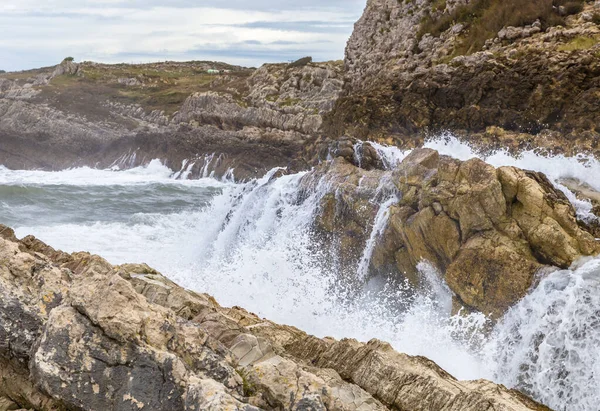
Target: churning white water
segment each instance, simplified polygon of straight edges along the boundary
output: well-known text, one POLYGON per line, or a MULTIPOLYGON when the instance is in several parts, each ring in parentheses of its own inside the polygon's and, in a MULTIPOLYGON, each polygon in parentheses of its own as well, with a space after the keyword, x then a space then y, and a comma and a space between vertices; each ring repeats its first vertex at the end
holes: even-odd
MULTIPOLYGON (((190 167, 186 164, 175 174, 156 161, 147 166, 125 171, 94 170, 85 168, 52 173, 0 169, 0 222, 15 227, 19 236, 33 234, 57 248, 67 251, 85 250, 98 253, 114 263, 146 262, 185 287, 214 295, 222 305, 239 305, 275 321, 294 325, 318 336, 353 337, 363 341, 376 337, 390 342, 398 351, 427 356, 460 379, 487 378, 524 391, 557 410, 597 410, 600 397, 600 259, 589 259, 570 269, 553 272, 521 302, 512 308, 489 336, 483 333, 487 320, 481 315, 450 317, 451 292, 426 262, 419 266, 430 287, 415 295, 402 285, 369 284, 359 293, 337 273, 335 264, 324 264, 331 250, 319 243, 311 228, 321 197, 330 189, 326 181, 319 181, 309 193, 298 188, 305 173, 275 177, 277 170, 244 185, 210 179, 192 180, 176 179, 190 167)), ((593 158, 542 157, 530 151, 515 159, 502 151, 485 159, 495 165, 512 165, 545 172, 554 181, 573 176, 600 190, 600 164, 593 158)), ((387 211, 396 198, 383 195, 356 272, 365 272, 374 247, 387 222, 387 211)), ((477 155, 469 147, 451 138, 427 143, 431 147, 464 160, 477 155)), ((387 167, 393 167, 409 153, 375 144, 387 167)), ((590 204, 577 202, 581 214, 590 204)), ((574 196, 563 187, 572 200, 574 196)))

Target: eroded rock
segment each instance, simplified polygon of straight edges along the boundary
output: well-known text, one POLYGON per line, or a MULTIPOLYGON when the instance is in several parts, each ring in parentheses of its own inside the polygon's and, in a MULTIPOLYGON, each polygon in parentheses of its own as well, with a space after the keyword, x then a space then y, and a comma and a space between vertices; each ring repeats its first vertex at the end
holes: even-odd
POLYGON ((0 303, 0 332, 6 344, 0 344, 0 405, 8 410, 20 407, 49 411, 66 408, 74 410, 245 410, 383 410, 387 409, 442 410, 480 410, 483 403, 501 410, 538 410, 542 407, 521 395, 488 382, 459 382, 428 360, 396 353, 389 345, 375 341, 365 345, 351 340, 318 339, 292 327, 278 325, 238 308, 222 308, 209 296, 186 291, 145 265, 112 266, 99 257, 84 253, 67 254, 58 252, 31 237, 23 242, 16 240, 8 228, 0 226, 0 303))
MULTIPOLYGON (((333 236, 340 245, 340 260, 350 267, 355 267, 373 228, 372 223, 384 199, 398 197, 389 210, 389 223, 377 243, 370 264, 370 272, 409 279, 416 287, 423 281, 416 267, 422 260, 431 263, 445 278, 450 287, 464 305, 497 317, 525 295, 532 284, 535 273, 545 266, 567 268, 579 257, 600 254, 600 245, 585 227, 578 221, 573 207, 563 193, 555 188, 543 174, 510 167, 495 168, 478 159, 460 161, 428 149, 416 149, 392 172, 359 169, 341 157, 317 170, 313 173, 331 183, 333 192, 324 196, 316 223, 318 229, 333 236), (393 182, 394 190, 382 183, 386 181, 393 182)), ((311 174, 304 179, 310 182, 311 174)))

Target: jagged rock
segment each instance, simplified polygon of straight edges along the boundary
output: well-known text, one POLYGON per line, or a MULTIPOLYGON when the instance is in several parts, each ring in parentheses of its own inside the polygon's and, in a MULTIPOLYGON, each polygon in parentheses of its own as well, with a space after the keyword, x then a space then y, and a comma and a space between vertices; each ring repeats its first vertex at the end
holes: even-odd
POLYGON ((55 68, 52 74, 51 78, 63 75, 76 75, 79 70, 79 64, 69 60, 65 60, 55 68))
POLYGON ((278 325, 237 308, 222 308, 210 296, 186 291, 145 265, 112 266, 99 257, 84 253, 67 254, 59 252, 31 237, 21 243, 9 229, 0 225, 0 347, 0 406, 7 410, 23 407, 38 410, 128 410, 137 409, 170 410, 245 410, 273 409, 298 410, 310 409, 361 410, 409 409, 420 410, 479 410, 485 405, 500 410, 539 410, 546 409, 518 393, 488 382, 459 382, 428 360, 396 353, 389 345, 376 341, 364 344, 351 340, 318 339, 292 327, 278 325))
MULTIPOLYGON (((355 267, 372 229, 368 224, 373 220, 380 202, 370 200, 382 195, 381 181, 394 181, 398 201, 389 209, 389 223, 373 253, 370 272, 407 278, 417 287, 421 282, 416 266, 423 260, 428 261, 443 274, 449 286, 464 305, 497 317, 524 296, 532 285, 535 273, 546 265, 567 268, 579 257, 600 254, 600 245, 585 227, 580 227, 573 207, 561 191, 554 188, 544 175, 511 167, 495 168, 478 159, 462 161, 438 154, 434 149, 416 149, 392 172, 359 169, 341 157, 305 177, 306 185, 317 176, 330 182, 334 192, 324 196, 316 224, 320 231, 334 236, 344 251, 341 258, 346 267, 355 267)), ((387 197, 394 193, 387 186, 387 197)))
MULTIPOLYGON (((559 25, 548 27, 537 21, 529 25, 503 27, 495 38, 487 39, 485 49, 463 50, 462 41, 470 39, 468 27, 458 32, 451 25, 442 23, 455 8, 469 2, 452 2, 369 0, 346 47, 345 65, 347 70, 343 91, 331 113, 326 117, 323 127, 330 137, 350 136, 362 139, 386 140, 392 138, 399 147, 422 147, 423 140, 437 133, 452 131, 480 149, 508 148, 515 153, 528 148, 546 147, 549 151, 574 155, 585 150, 599 154, 599 136, 593 127, 600 115, 595 94, 600 85, 600 66, 597 61, 599 27, 585 20, 595 12, 592 4, 584 3, 583 19, 576 16, 569 17, 559 25), (439 23, 433 29, 448 28, 439 33, 428 33, 421 30, 430 18, 439 23), (503 135, 495 135, 492 141, 484 135, 488 127, 499 127, 509 132, 503 135)), ((548 3, 535 3, 541 7, 550 7, 548 3)))
POLYGON ((478 159, 463 162, 439 155, 434 150, 422 149, 409 154, 395 173, 395 181, 401 193, 410 193, 402 197, 398 206, 410 207, 414 213, 395 213, 391 225, 402 238, 414 265, 424 258, 434 264, 445 276, 448 284, 463 302, 486 313, 500 314, 525 295, 531 284, 535 273, 544 263, 566 269, 580 256, 600 253, 600 246, 589 233, 580 229, 572 206, 562 192, 556 190, 543 174, 507 167, 495 168, 478 159), (432 204, 438 204, 437 211, 432 204))

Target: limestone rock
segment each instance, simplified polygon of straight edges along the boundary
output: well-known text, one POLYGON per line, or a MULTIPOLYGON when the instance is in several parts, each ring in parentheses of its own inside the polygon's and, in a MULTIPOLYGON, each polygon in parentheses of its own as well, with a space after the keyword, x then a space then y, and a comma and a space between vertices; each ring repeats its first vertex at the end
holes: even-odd
POLYGON ((540 410, 544 408, 520 394, 488 382, 459 382, 428 360, 396 353, 389 345, 376 341, 365 344, 350 340, 318 339, 292 327, 278 325, 238 308, 222 308, 209 296, 184 290, 146 265, 112 266, 99 257, 84 253, 67 254, 59 252, 31 237, 19 242, 8 227, 0 226, 0 377, 0 408, 7 410, 26 408, 48 411, 68 408, 74 410, 240 410, 375 410, 398 409, 431 410, 479 410, 483 406, 503 410, 540 410))

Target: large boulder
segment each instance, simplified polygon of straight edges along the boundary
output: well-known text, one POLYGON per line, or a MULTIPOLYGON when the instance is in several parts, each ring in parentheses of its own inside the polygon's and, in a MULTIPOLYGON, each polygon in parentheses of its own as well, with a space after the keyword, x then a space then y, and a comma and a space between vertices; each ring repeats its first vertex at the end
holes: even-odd
POLYGON ((448 284, 462 302, 487 314, 499 315, 524 296, 532 283, 535 274, 544 264, 567 269, 578 257, 600 253, 600 245, 591 234, 581 228, 577 221, 574 209, 564 194, 555 188, 543 174, 510 167, 495 168, 478 159, 461 162, 428 149, 419 149, 412 152, 395 172, 394 180, 402 196, 391 217, 391 234, 401 238, 413 267, 425 258, 443 273, 448 284))
POLYGON ((85 253, 66 254, 55 250, 32 237, 19 241, 8 227, 0 226, 0 405, 5 410, 24 408, 39 410, 226 410, 376 410, 397 409, 426 410, 478 410, 491 407, 501 411, 542 410, 546 409, 519 393, 485 381, 459 382, 427 359, 399 354, 388 345, 378 341, 363 344, 353 340, 318 339, 292 327, 278 325, 239 308, 222 308, 210 296, 184 290, 146 265, 113 266, 101 258, 85 253))
POLYGON ((394 171, 366 170, 354 166, 342 157, 322 166, 304 178, 305 184, 311 181, 327 181, 330 191, 323 197, 316 221, 317 231, 326 234, 325 238, 337 247, 337 260, 345 271, 356 270, 370 238, 377 240, 369 257, 369 275, 383 274, 391 278, 409 279, 416 287, 423 281, 416 267, 423 261, 429 262, 441 273, 456 296, 456 307, 464 306, 498 317, 525 295, 534 282, 535 274, 546 266, 568 268, 578 257, 599 254, 600 245, 590 233, 588 227, 577 220, 575 210, 564 194, 555 188, 543 174, 510 167, 495 168, 476 158, 464 162, 445 156, 431 149, 415 149, 394 171), (374 234, 376 216, 381 217, 381 203, 391 198, 394 204, 387 210, 389 216, 387 228, 374 234))

